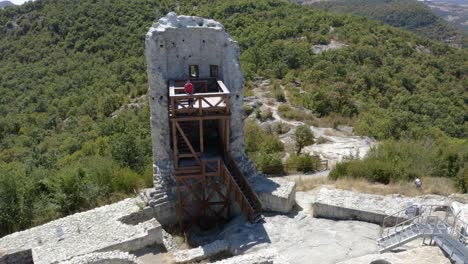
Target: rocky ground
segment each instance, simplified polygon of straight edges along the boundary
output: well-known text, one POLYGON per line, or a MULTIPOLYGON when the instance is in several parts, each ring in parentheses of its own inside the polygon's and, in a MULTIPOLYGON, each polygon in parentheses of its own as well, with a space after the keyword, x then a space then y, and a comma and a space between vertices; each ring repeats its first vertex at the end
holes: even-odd
MULTIPOLYGON (((316 139, 322 138, 322 142, 311 145, 304 148, 303 152, 319 156, 323 159, 329 161, 330 166, 350 156, 359 157, 361 158, 365 156, 371 147, 378 143, 374 139, 367 137, 355 136, 352 131, 352 127, 344 126, 340 126, 333 128, 310 126, 311 129, 316 139)), ((278 110, 279 103, 272 99, 270 88, 271 84, 271 80, 259 80, 254 83, 253 96, 245 97, 245 103, 255 108, 259 108, 263 111, 271 111, 273 117, 260 124, 263 126, 272 124, 276 122, 281 122, 290 126, 292 128, 286 133, 279 136, 281 141, 288 146, 293 144, 292 138, 296 127, 305 123, 304 122, 292 120, 286 120, 279 115, 278 110)), ((298 109, 290 106, 295 110, 311 114, 307 109, 298 109)), ((253 113, 250 118, 254 118, 253 113)))
MULTIPOLYGON (((125 263, 147 264, 152 263, 175 263, 177 256, 176 252, 185 259, 191 259, 193 253, 203 260, 203 254, 209 251, 214 252, 214 257, 203 262, 217 262, 227 264, 252 263, 310 263, 333 264, 390 263, 394 264, 431 263, 450 263, 437 246, 421 246, 423 241, 417 240, 391 253, 379 254, 376 242, 381 230, 379 225, 357 221, 338 221, 313 217, 312 203, 318 200, 342 206, 361 207, 370 211, 381 211, 396 210, 406 203, 408 199, 433 203, 437 202, 445 203, 462 197, 445 198, 433 196, 410 198, 391 196, 368 195, 324 188, 319 188, 308 192, 298 192, 296 197, 297 207, 290 214, 265 213, 264 222, 255 224, 247 223, 243 216, 239 216, 219 230, 191 235, 190 240, 193 244, 208 245, 212 246, 193 250, 189 253, 179 245, 182 239, 170 238, 170 244, 147 246, 128 254, 120 251, 112 251, 100 253, 91 253, 95 249, 101 248, 108 244, 116 243, 131 236, 137 237, 143 235, 148 227, 142 224, 130 225, 121 223, 122 217, 140 210, 138 205, 139 199, 128 199, 122 202, 63 218, 45 225, 11 235, 0 239, 0 246, 4 249, 24 248, 32 247, 35 254, 40 254, 39 263, 48 263, 62 259, 74 264, 86 263, 91 260, 110 259, 130 261, 125 263), (56 226, 61 226, 64 231, 64 240, 57 237, 56 226), (215 255, 220 247, 223 253, 220 257, 215 255), (231 260, 229 256, 239 256, 231 260)), ((462 209, 468 211, 465 204, 462 209)))

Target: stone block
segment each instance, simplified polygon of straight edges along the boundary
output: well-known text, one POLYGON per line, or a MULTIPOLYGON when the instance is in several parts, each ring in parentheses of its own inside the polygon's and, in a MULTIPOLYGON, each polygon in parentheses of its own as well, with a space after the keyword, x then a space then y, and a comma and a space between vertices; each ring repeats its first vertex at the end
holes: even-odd
POLYGON ((227 241, 223 240, 218 240, 206 245, 191 249, 185 250, 179 250, 174 252, 175 262, 178 263, 190 263, 206 259, 210 257, 224 252, 228 249, 229 245, 227 241))
POLYGON ((285 179, 277 178, 266 178, 262 176, 257 176, 250 179, 253 188, 262 204, 262 209, 265 211, 270 211, 282 213, 287 213, 291 211, 295 203, 295 194, 296 190, 295 182, 289 181, 285 179))

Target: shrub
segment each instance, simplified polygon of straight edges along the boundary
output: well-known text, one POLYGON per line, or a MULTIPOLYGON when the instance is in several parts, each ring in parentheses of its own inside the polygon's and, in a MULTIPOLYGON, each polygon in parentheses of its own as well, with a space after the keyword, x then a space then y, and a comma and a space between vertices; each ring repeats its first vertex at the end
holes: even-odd
POLYGON ((317 170, 319 165, 320 161, 318 157, 309 155, 310 154, 296 155, 295 154, 290 156, 286 162, 288 170, 292 169, 291 170, 305 173, 308 172, 312 172, 317 170))
POLYGON ((342 163, 338 163, 332 171, 329 176, 332 179, 337 179, 342 177, 363 178, 367 179, 372 182, 377 182, 387 184, 391 182, 395 175, 399 175, 397 169, 391 164, 384 162, 376 160, 369 160, 365 161, 357 160, 353 160, 348 162, 342 163))
POLYGON ((328 176, 329 178, 333 180, 337 180, 338 178, 345 177, 348 175, 348 168, 349 162, 339 162, 341 163, 337 163, 333 169, 330 172, 328 176))
POLYGON ((279 153, 269 153, 261 152, 256 155, 255 156, 253 160, 258 170, 259 170, 263 173, 268 174, 283 174, 284 172, 284 167, 279 153))
POLYGON ((278 111, 281 113, 289 112, 291 109, 291 107, 287 104, 280 104, 278 107, 278 111))
POLYGON ((276 135, 268 133, 261 128, 255 121, 247 121, 244 128, 245 134, 245 146, 246 144, 245 150, 247 153, 264 152, 280 152, 284 150, 284 145, 279 139, 276 135))
POLYGON ((122 168, 114 172, 113 178, 113 182, 114 190, 125 193, 131 193, 137 191, 142 187, 144 186, 144 181, 142 177, 138 174, 128 168, 122 168))
POLYGON ((280 135, 287 133, 290 129, 290 125, 287 124, 283 122, 279 121, 272 124, 272 131, 277 134, 280 135))
POLYGON ((260 108, 256 108, 255 111, 255 115, 256 117, 259 121, 264 122, 269 119, 271 119, 273 114, 272 113, 270 109, 264 110, 266 111, 261 111, 260 108))
POLYGON ((279 81, 275 81, 273 84, 273 89, 272 87, 273 93, 277 102, 286 102, 286 98, 283 90, 280 85, 279 81))
POLYGON ((280 89, 275 90, 275 98, 277 101, 278 102, 286 102, 286 99, 284 91, 280 88, 280 89))
POLYGON ((468 164, 465 164, 464 168, 460 170, 455 181, 455 183, 457 187, 460 191, 464 193, 468 193, 468 164))
POLYGON ((243 108, 244 113, 244 117, 246 117, 250 116, 253 112, 254 110, 252 106, 248 105, 244 105, 243 108))

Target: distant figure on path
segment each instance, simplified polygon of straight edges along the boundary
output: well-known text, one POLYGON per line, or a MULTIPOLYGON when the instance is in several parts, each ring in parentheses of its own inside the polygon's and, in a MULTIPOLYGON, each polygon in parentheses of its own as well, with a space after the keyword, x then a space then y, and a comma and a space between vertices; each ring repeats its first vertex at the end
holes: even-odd
MULTIPOLYGON (((189 78, 184 86, 184 89, 187 95, 193 95, 193 85, 190 81, 189 78)), ((190 107, 192 107, 193 103, 193 98, 189 98, 188 102, 190 107)))
POLYGON ((420 179, 418 177, 415 181, 415 184, 416 188, 421 188, 422 187, 422 183, 420 179))

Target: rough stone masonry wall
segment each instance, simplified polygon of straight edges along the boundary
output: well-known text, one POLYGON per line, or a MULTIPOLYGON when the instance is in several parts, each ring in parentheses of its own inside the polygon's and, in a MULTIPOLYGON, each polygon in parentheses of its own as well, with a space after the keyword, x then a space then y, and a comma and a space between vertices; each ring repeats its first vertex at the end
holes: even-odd
POLYGON ((219 78, 223 80, 230 92, 231 119, 230 126, 230 151, 237 160, 243 160, 244 152, 243 117, 243 77, 239 62, 240 50, 238 44, 225 31, 223 25, 213 20, 205 19, 198 17, 180 16, 172 12, 162 18, 150 28, 147 34, 145 43, 146 47, 147 68, 149 84, 149 100, 151 112, 151 122, 154 163, 155 189, 162 189, 169 194, 173 193, 175 185, 173 177, 173 156, 171 146, 171 140, 168 107, 170 101, 168 94, 168 80, 173 79, 185 80, 189 78, 189 65, 199 65, 200 78, 208 78, 210 73, 209 69, 210 65, 218 65, 219 78))

